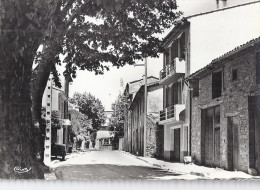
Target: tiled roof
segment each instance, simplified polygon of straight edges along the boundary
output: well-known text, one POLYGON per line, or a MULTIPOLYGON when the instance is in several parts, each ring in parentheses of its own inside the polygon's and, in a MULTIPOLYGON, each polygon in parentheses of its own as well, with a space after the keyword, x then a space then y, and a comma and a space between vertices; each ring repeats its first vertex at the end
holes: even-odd
MULTIPOLYGON (((144 89, 144 84, 140 86, 138 90, 134 95, 132 101, 130 105, 130 109, 132 107, 136 100, 136 99, 138 95, 139 97, 140 93, 142 94, 140 95, 145 95, 142 93, 140 92, 143 91, 144 89)), ((159 79, 155 81, 150 81, 149 83, 147 80, 147 93, 150 92, 149 87, 153 87, 154 86, 159 85, 159 79)))
POLYGON ((257 43, 260 43, 260 35, 259 37, 249 41, 246 43, 242 45, 238 46, 232 50, 215 59, 209 64, 199 70, 187 77, 189 79, 190 79, 198 75, 203 71, 206 70, 206 69, 214 64, 216 64, 220 61, 234 54, 239 52, 240 51, 252 46, 257 43))
MULTIPOLYGON (((139 79, 139 80, 132 81, 128 83, 129 87, 129 93, 131 94, 135 94, 138 90, 143 84, 143 79, 139 79)), ((158 81, 159 80, 158 78, 153 76, 149 76, 148 78, 147 76, 147 84, 149 84, 149 85, 153 83, 158 81)))
POLYGON ((238 46, 232 50, 215 59, 211 62, 216 62, 220 60, 225 58, 226 57, 231 56, 229 55, 234 54, 253 45, 256 43, 260 42, 260 35, 259 37, 249 41, 246 43, 242 45, 238 46))

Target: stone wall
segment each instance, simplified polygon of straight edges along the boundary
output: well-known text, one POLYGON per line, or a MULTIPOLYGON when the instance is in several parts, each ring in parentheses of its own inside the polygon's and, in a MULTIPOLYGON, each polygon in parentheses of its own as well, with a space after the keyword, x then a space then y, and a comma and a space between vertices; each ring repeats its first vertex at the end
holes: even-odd
POLYGON ((201 133, 201 118, 200 111, 201 111, 198 107, 198 102, 200 102, 196 99, 198 98, 194 98, 192 102, 192 122, 191 139, 191 155, 196 164, 200 164, 201 162, 201 135, 204 135, 202 134, 201 133))
POLYGON ((212 100, 212 77, 211 72, 199 80, 200 86, 199 95, 200 96, 192 99, 192 110, 191 149, 191 153, 194 160, 199 163, 203 163, 202 157, 204 153, 201 147, 203 136, 201 128, 201 110, 218 105, 220 106, 220 167, 228 169, 228 155, 228 117, 235 117, 239 120, 238 131, 238 144, 239 154, 238 160, 239 170, 246 171, 249 167, 249 132, 248 99, 251 87, 255 85, 255 56, 254 52, 246 51, 241 51, 240 53, 219 62, 218 65, 212 72, 219 69, 223 71, 223 85, 222 96, 212 100), (233 81, 232 78, 232 70, 237 68, 237 73, 238 79, 233 81))
POLYGON ((162 158, 163 156, 163 126, 160 126, 157 124, 158 118, 159 120, 158 115, 151 115, 151 114, 147 116, 147 125, 146 132, 147 136, 146 145, 146 156, 151 157, 162 158))

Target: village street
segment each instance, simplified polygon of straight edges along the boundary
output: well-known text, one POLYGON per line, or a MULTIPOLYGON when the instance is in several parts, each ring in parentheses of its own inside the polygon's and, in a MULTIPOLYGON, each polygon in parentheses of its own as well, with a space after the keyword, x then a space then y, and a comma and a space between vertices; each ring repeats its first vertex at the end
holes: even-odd
POLYGON ((228 171, 218 168, 212 168, 190 164, 176 163, 168 162, 151 158, 138 157, 122 151, 115 151, 90 149, 84 152, 73 153, 66 156, 66 161, 53 160, 50 167, 55 171, 55 177, 51 179, 47 176, 46 180, 53 180, 54 178, 60 180, 175 180, 179 179, 192 180, 198 179, 203 180, 210 180, 214 179, 221 180, 255 180, 259 181, 259 177, 250 175, 240 171, 228 171))
POLYGON ((166 178, 164 177, 173 179, 181 174, 170 172, 154 167, 151 165, 130 155, 125 154, 120 151, 103 151, 94 150, 86 152, 79 154, 69 155, 65 162, 61 162, 53 163, 52 167, 56 169, 55 172, 57 179, 66 180, 130 180, 141 179, 152 180, 161 179, 166 178))

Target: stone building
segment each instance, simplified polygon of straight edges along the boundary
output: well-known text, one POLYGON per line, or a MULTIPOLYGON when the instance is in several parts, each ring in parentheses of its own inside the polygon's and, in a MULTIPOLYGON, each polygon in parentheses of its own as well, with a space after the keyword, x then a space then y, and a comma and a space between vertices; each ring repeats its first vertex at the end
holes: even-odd
POLYGON ((132 141, 131 122, 131 113, 128 109, 131 102, 134 96, 142 84, 142 79, 138 80, 137 80, 127 83, 125 89, 123 93, 123 95, 125 98, 125 102, 124 113, 125 117, 124 124, 124 130, 123 145, 122 149, 125 151, 130 152, 132 152, 132 141))
POLYGON ((238 47, 233 50, 214 60, 209 64, 188 77, 189 83, 192 90, 191 111, 192 115, 191 126, 191 154, 196 163, 212 167, 219 167, 231 170, 239 170, 247 172, 249 168, 257 169, 260 173, 260 80, 260 38, 258 38, 238 47))
POLYGON ((164 58, 163 68, 160 72, 160 79, 159 84, 163 86, 163 108, 160 112, 160 120, 159 124, 163 125, 164 129, 164 159, 171 161, 183 161, 184 156, 190 155, 191 146, 192 142, 190 140, 191 125, 190 90, 185 82, 184 78, 194 73, 204 67, 214 59, 229 51, 235 47, 259 36, 259 30, 255 29, 260 27, 256 21, 260 16, 259 10, 260 6, 260 1, 256 1, 229 7, 224 7, 217 9, 184 17, 163 40, 161 45, 164 49, 164 58))
MULTIPOLYGON (((124 150, 128 151, 135 154, 143 156, 144 152, 144 94, 144 90, 143 79, 139 80, 139 85, 136 84, 136 81, 134 81, 136 87, 136 91, 132 91, 132 94, 128 94, 127 99, 129 100, 126 106, 125 114, 127 114, 125 118, 124 132, 124 150)), ((158 116, 162 99, 162 90, 158 82, 158 78, 152 77, 148 77, 147 80, 148 85, 147 86, 148 95, 147 96, 147 112, 146 143, 146 156, 153 157, 162 157, 163 143, 163 130, 161 126, 158 126, 159 117, 158 116)), ((129 84, 128 84, 125 91, 125 96, 127 91, 129 92, 129 84)), ((129 83, 133 85, 133 82, 129 83)))

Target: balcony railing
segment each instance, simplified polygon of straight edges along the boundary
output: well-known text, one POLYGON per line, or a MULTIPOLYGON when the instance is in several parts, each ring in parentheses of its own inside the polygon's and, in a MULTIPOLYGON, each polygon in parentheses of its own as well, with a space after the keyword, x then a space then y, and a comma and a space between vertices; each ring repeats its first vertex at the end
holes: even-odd
POLYGON ((161 70, 159 76, 160 74, 160 79, 161 83, 167 83, 167 80, 172 77, 172 78, 177 79, 183 75, 184 75, 185 71, 185 62, 184 60, 180 60, 178 57, 174 59, 171 62, 166 65, 165 69, 163 69, 161 70))
POLYGON ((170 106, 166 108, 165 109, 160 111, 160 122, 163 121, 170 119, 172 119, 176 121, 179 121, 179 115, 185 108, 185 104, 177 104, 170 106))
POLYGON ((172 118, 174 118, 174 106, 174 105, 167 108, 165 108, 165 109, 160 111, 160 121, 166 120, 172 118))
POLYGON ((162 69, 160 72, 160 78, 161 80, 165 78, 170 75, 170 74, 174 72, 174 64, 170 63, 172 64, 167 64, 165 69, 162 69))

